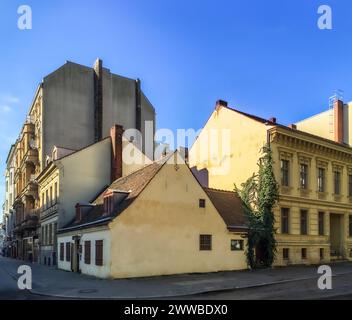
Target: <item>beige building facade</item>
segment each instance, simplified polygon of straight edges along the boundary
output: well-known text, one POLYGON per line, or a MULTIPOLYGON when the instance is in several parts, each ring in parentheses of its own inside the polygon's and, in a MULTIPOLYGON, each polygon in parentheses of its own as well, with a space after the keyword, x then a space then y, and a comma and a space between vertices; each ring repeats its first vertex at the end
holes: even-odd
POLYGON ((110 278, 123 278, 165 275, 198 272, 209 272, 246 269, 247 265, 244 251, 246 243, 246 227, 240 200, 235 193, 203 188, 177 152, 113 182, 96 200, 91 203, 89 210, 84 206, 76 208, 76 220, 58 231, 58 249, 60 253, 59 268, 69 271, 77 271, 99 277, 110 278))
POLYGON ((275 209, 278 249, 275 265, 302 264, 328 262, 335 259, 352 259, 352 170, 352 149, 346 145, 298 130, 295 126, 287 127, 278 124, 275 118, 264 119, 229 108, 226 102, 219 101, 213 113, 190 151, 190 166, 202 183, 210 187, 233 191, 235 183, 239 188, 250 176, 258 171, 258 164, 262 148, 266 143, 270 143, 273 152, 275 176, 280 188, 280 199, 275 209), (209 139, 215 133, 216 139, 209 139))

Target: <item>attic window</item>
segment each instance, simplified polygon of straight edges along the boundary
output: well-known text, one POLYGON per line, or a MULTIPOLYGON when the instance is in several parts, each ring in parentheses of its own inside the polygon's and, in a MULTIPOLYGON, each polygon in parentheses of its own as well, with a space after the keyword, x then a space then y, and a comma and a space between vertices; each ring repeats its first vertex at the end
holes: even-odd
POLYGON ((205 208, 206 204, 206 200, 204 199, 199 199, 199 207, 201 208, 205 208))
POLYGON ((113 195, 109 195, 104 197, 104 213, 108 215, 112 213, 113 209, 113 195))

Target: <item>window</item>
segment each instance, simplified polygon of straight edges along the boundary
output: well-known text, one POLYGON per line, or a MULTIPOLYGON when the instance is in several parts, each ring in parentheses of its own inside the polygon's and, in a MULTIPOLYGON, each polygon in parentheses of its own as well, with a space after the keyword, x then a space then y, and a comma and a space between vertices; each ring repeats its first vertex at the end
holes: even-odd
POLYGON ((352 215, 350 215, 349 218, 349 237, 352 237, 352 215))
POLYGON ((301 256, 302 260, 308 259, 307 258, 307 249, 306 248, 302 248, 301 251, 301 256))
POLYGON ((205 208, 206 204, 206 200, 204 199, 199 199, 199 207, 201 208, 205 208))
POLYGON ((324 249, 322 248, 320 248, 319 252, 320 260, 323 260, 324 258, 324 249))
POLYGON ((231 251, 243 251, 244 247, 244 241, 242 240, 236 240, 232 239, 231 242, 231 251))
POLYGON ((301 188, 306 189, 308 188, 308 165, 304 164, 301 164, 300 167, 300 184, 301 188))
POLYGON ((54 203, 56 204, 57 203, 58 193, 58 187, 57 182, 55 182, 54 187, 54 200, 55 198, 54 203))
POLYGON ((289 186, 289 161, 287 160, 281 160, 281 185, 284 186, 289 186))
POLYGON ((51 245, 52 245, 53 241, 52 240, 53 238, 52 233, 53 235, 52 224, 50 224, 49 227, 49 235, 48 244, 51 245))
POLYGON ((341 177, 341 173, 338 171, 334 171, 334 191, 335 195, 340 195, 341 177))
POLYGON ((289 258, 289 249, 288 248, 284 248, 283 251, 283 260, 288 260, 289 258))
POLYGON ((281 208, 281 233, 284 234, 288 234, 289 232, 289 209, 287 208, 281 208))
POLYGON ((325 192, 325 169, 323 168, 319 168, 318 171, 318 191, 321 192, 325 192))
POLYGON ((64 243, 60 243, 60 261, 64 261, 64 243))
POLYGON ((54 205, 53 204, 53 189, 51 185, 50 187, 50 206, 54 205))
POLYGON ((66 261, 69 262, 71 261, 71 244, 72 243, 68 242, 66 244, 66 261))
POLYGON ((308 214, 307 210, 301 210, 300 217, 300 225, 301 235, 307 235, 308 233, 308 214))
POLYGON ((41 201, 42 209, 46 208, 44 207, 45 205, 45 202, 44 191, 42 194, 41 201))
POLYGON ((200 235, 200 250, 203 251, 207 251, 212 250, 212 236, 210 235, 200 235))
POLYGON ((318 223, 319 231, 319 235, 322 236, 324 235, 324 216, 325 216, 324 212, 319 212, 318 217, 318 223))
POLYGON ((48 208, 49 206, 49 197, 48 190, 46 190, 45 206, 45 208, 48 208))
POLYGON ((103 266, 103 240, 99 240, 95 241, 95 264, 98 266, 103 266))
POLYGON ((90 264, 91 262, 91 241, 85 241, 84 244, 84 258, 85 264, 90 264))
POLYGON ((352 174, 348 176, 348 187, 349 185, 348 189, 349 189, 348 191, 349 197, 352 197, 352 174))
POLYGON ((41 229, 41 244, 44 245, 45 238, 44 237, 44 226, 42 226, 41 229))
POLYGON ((301 164, 300 169, 300 184, 302 189, 308 189, 308 165, 304 164, 301 164))
POLYGON ((44 244, 47 245, 48 243, 48 225, 45 225, 45 237, 44 244))

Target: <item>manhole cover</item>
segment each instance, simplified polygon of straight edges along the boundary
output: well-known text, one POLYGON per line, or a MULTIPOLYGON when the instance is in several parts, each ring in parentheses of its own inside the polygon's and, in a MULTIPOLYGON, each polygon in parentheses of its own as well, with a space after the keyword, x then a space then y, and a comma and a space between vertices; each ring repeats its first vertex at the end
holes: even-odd
POLYGON ((83 289, 78 292, 80 293, 85 293, 89 294, 90 293, 94 293, 98 291, 95 289, 83 289))

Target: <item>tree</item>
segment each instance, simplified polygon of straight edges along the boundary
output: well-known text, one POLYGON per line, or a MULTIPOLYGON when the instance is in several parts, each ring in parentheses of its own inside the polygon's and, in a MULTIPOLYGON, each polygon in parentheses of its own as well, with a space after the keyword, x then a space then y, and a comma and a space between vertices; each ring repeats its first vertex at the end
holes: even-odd
POLYGON ((248 223, 248 238, 246 254, 248 264, 251 268, 255 268, 259 265, 266 267, 271 267, 275 259, 276 254, 275 225, 275 218, 273 209, 278 200, 278 185, 275 179, 273 168, 273 164, 272 151, 269 145, 265 145, 262 150, 263 156, 259 159, 258 168, 259 166, 258 174, 253 174, 245 183, 241 184, 241 190, 235 186, 235 190, 239 195, 243 202, 243 207, 248 223))

